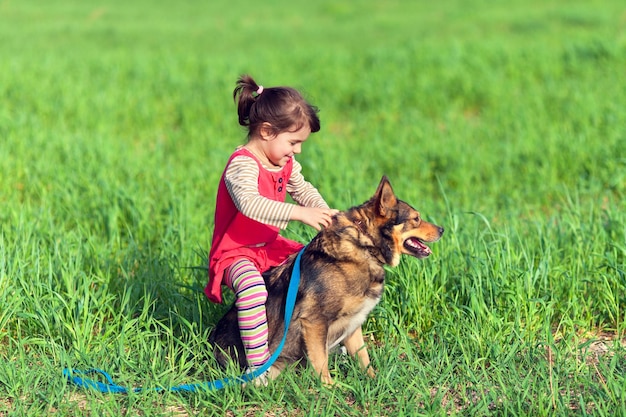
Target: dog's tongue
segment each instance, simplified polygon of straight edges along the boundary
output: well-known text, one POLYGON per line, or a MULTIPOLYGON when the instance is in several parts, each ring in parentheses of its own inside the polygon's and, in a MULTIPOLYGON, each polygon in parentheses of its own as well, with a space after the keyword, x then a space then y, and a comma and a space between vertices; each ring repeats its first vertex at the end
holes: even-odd
POLYGON ((419 241, 420 240, 413 238, 409 238, 406 243, 416 252, 423 256, 427 256, 431 254, 432 253, 430 248, 424 244, 419 241))
POLYGON ((417 240, 416 241, 422 251, 428 254, 432 253, 430 248, 424 244, 417 240))

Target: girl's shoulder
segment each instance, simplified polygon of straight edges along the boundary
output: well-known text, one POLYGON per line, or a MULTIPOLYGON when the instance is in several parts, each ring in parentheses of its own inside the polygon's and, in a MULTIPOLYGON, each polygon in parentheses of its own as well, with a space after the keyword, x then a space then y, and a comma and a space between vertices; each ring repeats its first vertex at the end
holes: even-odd
POLYGON ((256 157, 248 150, 244 147, 240 146, 231 154, 228 160, 227 167, 234 164, 237 165, 260 165, 260 164, 256 157))
POLYGON ((244 174, 258 176, 261 166, 257 160, 253 156, 246 152, 240 153, 236 152, 231 155, 229 160, 225 169, 225 172, 227 176, 239 175, 244 174))
POLYGON ((234 151, 231 155, 230 158, 231 160, 237 157, 243 156, 248 158, 255 159, 253 154, 245 147, 243 145, 239 145, 234 151))

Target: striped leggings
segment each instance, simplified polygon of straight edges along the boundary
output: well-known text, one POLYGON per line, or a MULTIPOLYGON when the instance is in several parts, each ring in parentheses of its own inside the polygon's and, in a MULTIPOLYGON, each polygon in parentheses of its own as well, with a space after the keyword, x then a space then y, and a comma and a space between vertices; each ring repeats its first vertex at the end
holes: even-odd
POLYGON ((267 291, 264 280, 254 264, 249 259, 238 259, 224 273, 225 284, 233 290, 236 296, 235 304, 238 312, 238 321, 241 339, 243 343, 249 367, 258 367, 262 365, 269 359, 270 355, 268 344, 268 331, 265 305, 267 298, 267 291))

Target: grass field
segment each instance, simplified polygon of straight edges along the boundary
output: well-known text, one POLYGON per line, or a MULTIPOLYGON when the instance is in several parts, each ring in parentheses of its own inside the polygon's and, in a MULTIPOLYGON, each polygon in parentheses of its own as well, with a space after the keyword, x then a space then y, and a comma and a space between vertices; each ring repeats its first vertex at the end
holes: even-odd
MULTIPOLYGON (((226 415, 231 416, 416 415, 527 416, 568 415, 626 416, 626 5, 621 1, 444 1, 435 6, 426 1, 274 2, 113 1, 105 2, 58 0, 47 2, 3 0, 0 9, 0 415, 226 415), (385 295, 368 320, 366 330, 377 378, 365 378, 352 360, 333 355, 331 367, 338 386, 324 388, 309 368, 290 371, 264 389, 232 387, 220 392, 102 394, 75 388, 62 377, 63 368, 103 368, 122 386, 151 388, 201 382, 223 376, 212 361, 206 336, 227 306, 209 304, 203 293, 217 183, 227 157, 244 139, 232 100, 233 83, 241 73, 250 73, 264 86, 289 85, 299 88, 321 110, 322 132, 312 135, 299 159, 307 176, 334 208, 345 209, 369 199, 383 173, 389 176, 397 194, 447 231, 427 260, 404 259, 399 267, 389 271, 385 295)), ((306 243, 313 230, 293 223, 284 234, 306 243)))

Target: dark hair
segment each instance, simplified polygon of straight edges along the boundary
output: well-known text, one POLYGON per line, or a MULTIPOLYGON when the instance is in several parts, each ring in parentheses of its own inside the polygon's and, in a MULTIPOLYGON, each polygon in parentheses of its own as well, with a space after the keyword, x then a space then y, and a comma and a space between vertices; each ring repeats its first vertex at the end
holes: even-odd
POLYGON ((262 124, 266 122, 270 124, 273 136, 288 130, 298 130, 307 124, 312 132, 318 132, 321 128, 317 107, 313 106, 306 101, 299 91, 290 87, 276 87, 264 88, 258 85, 250 75, 242 75, 237 81, 233 94, 233 98, 238 106, 238 112, 239 124, 248 128, 248 138, 258 132, 262 124))

